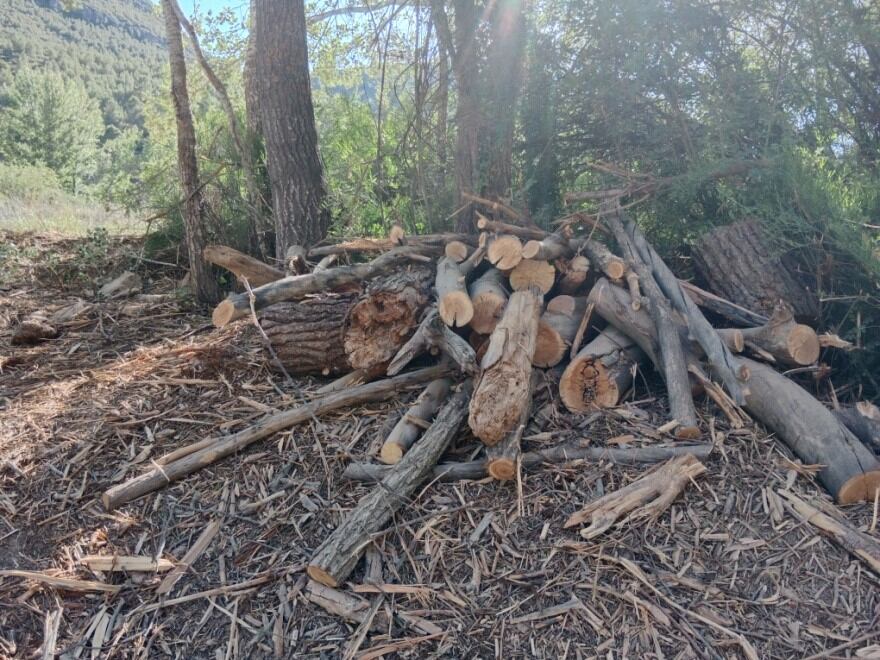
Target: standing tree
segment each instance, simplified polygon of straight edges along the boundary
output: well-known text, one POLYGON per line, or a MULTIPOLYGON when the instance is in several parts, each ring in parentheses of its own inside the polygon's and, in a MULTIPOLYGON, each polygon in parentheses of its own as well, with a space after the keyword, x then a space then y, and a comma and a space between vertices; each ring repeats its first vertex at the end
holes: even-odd
POLYGON ((183 217, 191 277, 196 296, 200 300, 206 302, 216 302, 219 298, 218 284, 209 264, 201 257, 207 242, 204 229, 203 207, 196 155, 196 140, 187 87, 186 70, 180 25, 171 0, 162 0, 162 9, 166 27, 171 73, 171 90, 176 119, 178 163, 183 201, 183 217))
POLYGON ((253 0, 254 54, 259 106, 266 151, 267 167, 271 185, 276 234, 276 255, 283 260, 286 250, 293 245, 311 246, 324 237, 329 226, 330 217, 323 205, 325 194, 322 165, 318 152, 317 136, 310 84, 304 0, 253 0))

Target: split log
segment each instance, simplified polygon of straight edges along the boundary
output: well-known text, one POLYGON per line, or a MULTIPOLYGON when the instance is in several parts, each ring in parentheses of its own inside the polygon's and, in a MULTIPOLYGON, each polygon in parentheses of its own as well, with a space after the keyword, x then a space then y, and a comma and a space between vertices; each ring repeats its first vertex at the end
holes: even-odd
POLYGON ((314 580, 327 586, 336 587, 349 576, 374 533, 381 531, 400 507, 408 503, 412 494, 431 474, 439 459, 449 446, 466 414, 472 388, 471 381, 465 381, 456 393, 450 397, 420 441, 395 465, 389 471, 380 484, 364 497, 345 517, 339 526, 316 550, 307 568, 308 575, 314 580))
POLYGON ((779 495, 786 499, 791 508, 800 519, 819 529, 824 535, 856 557, 866 563, 879 578, 880 576, 880 542, 868 534, 855 529, 844 521, 839 520, 820 510, 799 498, 789 491, 778 490, 779 495))
POLYGON ((834 415, 864 444, 880 456, 880 409, 868 402, 859 402, 853 407, 833 411, 834 415))
POLYGON ((532 362, 534 366, 544 368, 553 367, 562 361, 576 334, 586 306, 586 298, 575 298, 567 295, 555 296, 549 301, 539 323, 535 354, 532 362))
POLYGON ((863 500, 872 501, 880 485, 880 463, 874 456, 832 413, 804 389, 765 364, 741 358, 750 373, 749 386, 745 407, 748 412, 768 427, 806 464, 825 466, 818 472, 818 479, 840 504, 848 504, 863 500))
POLYGON ((675 436, 682 438, 698 437, 700 433, 688 377, 684 346, 675 325, 670 304, 654 277, 650 265, 639 252, 639 247, 631 234, 629 224, 625 229, 620 217, 619 208, 615 208, 605 216, 605 222, 610 228, 622 250, 629 266, 635 270, 646 298, 651 319, 656 330, 654 337, 659 350, 654 353, 655 361, 664 377, 668 397, 671 419, 678 423, 675 436))
POLYGON ((427 351, 441 353, 449 357, 462 373, 469 374, 475 374, 478 369, 474 351, 464 339, 452 331, 443 323, 438 314, 436 307, 432 307, 426 314, 415 333, 410 339, 398 352, 388 366, 387 375, 392 376, 398 373, 417 356, 427 351))
POLYGON ((547 294, 554 285, 556 274, 555 266, 547 261, 527 259, 522 259, 513 269, 510 273, 509 278, 511 288, 515 291, 524 290, 533 286, 540 290, 542 294, 547 294))
POLYGON ((417 327, 431 296, 433 271, 426 267, 411 267, 376 279, 369 284, 364 293, 350 311, 346 324, 344 339, 345 353, 351 366, 356 369, 368 369, 391 360, 399 349, 411 336, 417 327))
POLYGON ((472 251, 472 248, 462 241, 455 240, 446 244, 444 252, 445 256, 457 263, 465 261, 472 251))
MULTIPOLYGON (((355 288, 359 290, 364 280, 389 273, 411 261, 427 261, 430 260, 409 247, 393 249, 368 263, 332 268, 323 271, 299 276, 287 277, 253 289, 255 310, 263 309, 275 303, 300 299, 311 294, 355 288)), ((223 327, 232 321, 250 313, 250 300, 248 292, 232 295, 217 305, 212 313, 212 320, 215 326, 223 327)))
POLYGON ((266 416, 255 424, 229 436, 217 438, 215 442, 180 459, 155 468, 105 491, 102 501, 106 509, 110 510, 163 487, 241 450, 257 441, 296 424, 307 421, 327 412, 362 403, 379 401, 396 396, 402 388, 416 386, 447 375, 450 369, 445 365, 438 365, 379 381, 328 394, 316 400, 289 410, 266 416))
POLYGON ((482 361, 482 375, 470 404, 469 425, 475 435, 490 446, 499 442, 514 429, 524 407, 528 405, 532 363, 535 350, 542 297, 534 288, 524 291, 514 292, 511 296, 502 318, 491 335, 490 344, 482 361))
POLYGON ((474 308, 466 287, 466 275, 461 264, 457 263, 448 257, 444 257, 438 262, 436 277, 436 287, 439 315, 448 326, 464 327, 472 320, 474 313, 474 308))
POLYGON ((522 259, 522 243, 516 236, 509 234, 502 234, 490 238, 487 251, 487 260, 500 270, 505 271, 509 271, 518 265, 522 259))
POLYGON ((207 261, 233 273, 239 280, 246 278, 251 287, 258 287, 285 277, 285 273, 263 262, 230 247, 219 245, 209 245, 203 249, 203 258, 207 261))
MULTIPOLYGON (((313 259, 333 255, 356 253, 383 252, 400 247, 400 243, 393 238, 381 239, 358 238, 341 242, 336 244, 315 247, 309 250, 308 256, 313 259)), ((438 255, 443 254, 446 244, 452 241, 460 241, 472 246, 475 239, 472 235, 457 233, 442 233, 438 234, 417 235, 405 238, 406 246, 425 254, 438 255)))
POLYGON ((603 273, 613 281, 621 280, 625 276, 627 269, 626 262, 621 258, 615 255, 601 242, 590 239, 572 240, 577 252, 586 254, 590 261, 591 265, 603 273))
POLYGON ((508 297, 503 274, 495 268, 489 268, 469 286, 469 290, 473 311, 473 315, 470 322, 470 327, 478 333, 489 334, 494 330, 503 313, 508 297))
POLYGON ((588 258, 582 255, 576 255, 569 260, 563 259, 557 259, 554 264, 559 274, 557 289, 560 294, 573 295, 583 288, 587 280, 590 267, 590 263, 588 258))
POLYGON ((50 314, 45 311, 39 311, 27 316, 14 331, 10 341, 14 345, 32 345, 48 339, 54 339, 60 335, 62 326, 86 314, 92 309, 91 305, 80 299, 76 301, 61 308, 50 314))
POLYGON ((696 304, 701 307, 726 318, 736 324, 748 327, 762 325, 769 321, 768 317, 733 303, 719 296, 704 290, 689 282, 679 279, 679 285, 696 304))
POLYGON ((623 516, 629 514, 624 520, 655 519, 668 508, 689 483, 706 471, 705 466, 691 454, 675 458, 642 476, 627 486, 598 498, 568 518, 563 527, 568 528, 590 521, 589 527, 583 528, 579 534, 586 539, 595 538, 609 529, 623 516))
POLYGON ((747 220, 714 229, 703 236, 692 248, 693 263, 699 279, 706 283, 710 290, 745 308, 770 315, 781 299, 786 302, 793 310, 798 319, 815 319, 818 313, 818 299, 815 293, 804 287, 785 265, 779 255, 772 250, 770 242, 756 220, 747 220))
POLYGON ((742 329, 741 333, 745 341, 772 355, 780 363, 796 366, 803 366, 813 364, 818 360, 821 348, 817 334, 810 326, 796 323, 790 310, 780 305, 773 312, 767 324, 754 328, 742 329))
POLYGON ((427 427, 448 396, 452 383, 450 379, 445 378, 432 381, 394 427, 381 447, 380 458, 385 464, 394 464, 400 461, 403 456, 427 427))
MULTIPOLYGON (((713 450, 712 443, 678 444, 674 446, 619 447, 600 447, 558 446, 542 450, 522 453, 520 460, 521 467, 525 470, 537 469, 546 464, 564 464, 582 461, 598 462, 607 461, 613 464, 629 466, 658 463, 678 456, 691 455, 701 459, 707 458, 713 450)), ((488 467, 485 459, 476 461, 440 464, 433 469, 432 480, 447 482, 463 480, 479 480, 488 476, 488 467)), ((350 463, 343 473, 343 478, 354 481, 370 483, 379 483, 392 468, 386 465, 367 463, 350 463)))
POLYGON ((345 351, 344 345, 346 320, 357 301, 357 294, 329 294, 295 302, 277 303, 259 312, 258 319, 272 347, 285 369, 292 375, 336 375, 351 371, 351 365, 345 351))
POLYGON ((562 257, 568 258, 572 256, 572 250, 567 240, 555 234, 550 234, 539 240, 530 240, 524 245, 522 253, 524 259, 530 259, 546 261, 553 261, 562 257))
MULTIPOLYGON (((291 245, 286 251, 284 260, 285 270, 288 275, 299 275, 307 273, 309 270, 307 259, 307 251, 303 246, 297 245, 291 245)), ((253 284, 251 286, 260 286, 253 284)))
POLYGON ((505 481, 513 479, 516 475, 517 463, 521 453, 521 443, 522 437, 529 420, 533 403, 533 397, 538 378, 537 372, 533 369, 529 387, 528 402, 522 409, 516 426, 502 441, 495 445, 486 448, 488 474, 497 480, 505 481))
POLYGON ((631 387, 636 366, 647 358, 644 352, 628 337, 610 324, 594 339, 587 344, 568 365, 562 375, 559 386, 560 396, 568 411, 580 413, 596 408, 612 407, 617 405, 621 396, 631 387))

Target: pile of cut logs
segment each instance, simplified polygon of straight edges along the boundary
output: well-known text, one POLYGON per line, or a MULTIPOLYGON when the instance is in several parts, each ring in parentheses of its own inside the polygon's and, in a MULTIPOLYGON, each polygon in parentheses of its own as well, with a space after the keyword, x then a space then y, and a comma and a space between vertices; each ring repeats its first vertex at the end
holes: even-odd
MULTIPOLYGON (((241 432, 181 449, 157 468, 107 491, 103 499, 108 509, 156 489, 286 427, 345 406, 395 397, 405 388, 425 388, 384 439, 376 463, 350 464, 345 477, 382 484, 373 489, 319 548, 309 566, 310 577, 332 587, 348 577, 371 535, 386 526, 394 513, 426 479, 515 478, 519 470, 550 462, 603 458, 622 463, 651 463, 691 454, 697 458, 708 456, 712 443, 694 443, 707 431, 694 406, 694 396, 709 396, 734 427, 741 427, 750 415, 771 429, 805 465, 818 466, 818 479, 840 504, 873 499, 880 486, 880 424, 869 406, 834 412, 774 366, 799 371, 816 363, 824 346, 845 347, 845 342, 797 322, 790 303, 796 284, 775 275, 778 262, 742 253, 746 248, 760 251, 760 241, 728 237, 728 261, 718 258, 723 241, 713 241, 702 262, 720 280, 722 267, 735 272, 739 291, 755 293, 770 277, 776 289, 762 301, 739 304, 734 286, 724 298, 677 279, 636 226, 614 203, 605 203, 588 228, 590 237, 576 237, 570 229, 552 234, 522 222, 520 215, 487 203, 476 224, 480 233, 406 236, 397 227, 388 239, 360 239, 288 253, 286 273, 225 247, 209 248, 205 258, 235 273, 247 286, 215 307, 212 320, 219 327, 246 316, 259 325, 276 367, 290 374, 336 376, 311 403, 272 415, 241 432), (532 419, 536 388, 551 383, 569 412, 584 413, 619 405, 640 371, 653 368, 665 379, 670 421, 657 430, 681 441, 664 447, 618 448, 563 446, 522 453, 521 440, 532 419), (466 421, 471 433, 485 445, 485 459, 464 463, 438 463, 466 421), (702 310, 730 326, 713 328, 702 310)), ((670 464, 699 474, 690 459, 670 464)))

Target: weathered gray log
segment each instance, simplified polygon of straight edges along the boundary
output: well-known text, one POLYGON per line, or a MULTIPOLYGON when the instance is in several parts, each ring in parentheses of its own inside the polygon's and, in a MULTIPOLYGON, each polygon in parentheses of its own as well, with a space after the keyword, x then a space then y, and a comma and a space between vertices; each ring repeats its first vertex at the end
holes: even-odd
POLYGON ((393 428, 385 440, 380 451, 380 459, 387 464, 394 464, 400 461, 403 456, 416 441, 445 401, 453 382, 447 378, 441 378, 431 382, 393 428))
POLYGON ((241 450, 253 443, 291 426, 314 418, 329 411, 361 403, 378 401, 395 396, 402 388, 418 386, 435 379, 449 375, 449 368, 445 365, 438 365, 379 381, 328 394, 318 399, 292 409, 266 416, 255 424, 227 437, 220 436, 216 441, 180 459, 150 470, 121 484, 112 487, 103 494, 102 501, 106 509, 110 510, 163 487, 241 450))
POLYGON ((724 317, 736 324, 746 327, 763 325, 769 320, 768 316, 760 314, 722 298, 691 283, 680 279, 679 284, 685 292, 698 306, 724 317))
MULTIPOLYGON (((253 289, 255 309, 259 310, 275 303, 300 299, 310 294, 353 289, 359 290, 365 280, 390 272, 412 261, 431 261, 410 247, 392 249, 369 263, 331 268, 319 272, 284 278, 253 289)), ((212 313, 212 320, 215 326, 222 327, 234 320, 248 314, 250 309, 249 293, 246 292, 232 295, 217 305, 212 313)))
POLYGON ((331 587, 337 586, 349 576, 374 533, 381 531, 400 507, 408 503, 413 493, 431 474, 439 459, 449 446, 466 414, 468 401, 472 391, 472 384, 468 379, 448 400, 418 443, 396 464, 392 466, 379 485, 359 501, 356 507, 347 513, 338 527, 316 550, 307 568, 307 573, 313 580, 331 587))
MULTIPOLYGON (((662 462, 678 456, 690 454, 702 459, 707 458, 713 450, 713 445, 709 443, 679 444, 667 447, 653 446, 625 448, 619 447, 600 447, 560 446, 521 454, 521 465, 523 469, 535 469, 547 464, 563 464, 571 462, 586 460, 593 462, 604 461, 619 465, 638 465, 662 462)), ((439 464, 432 471, 432 479, 446 482, 464 480, 478 480, 488 477, 488 466, 485 460, 439 464)), ((354 481, 373 483, 381 482, 392 466, 368 463, 350 463, 343 473, 343 478, 354 481)))
POLYGON ((442 353, 451 359, 461 372, 467 374, 476 374, 478 370, 475 353, 470 344, 451 330, 440 318, 435 306, 428 310, 418 328, 413 335, 394 357, 387 368, 387 375, 392 376, 398 373, 417 356, 427 351, 442 353))
POLYGON ((868 402, 859 402, 855 406, 833 411, 834 415, 864 444, 876 454, 880 455, 880 414, 876 414, 877 408, 868 402))

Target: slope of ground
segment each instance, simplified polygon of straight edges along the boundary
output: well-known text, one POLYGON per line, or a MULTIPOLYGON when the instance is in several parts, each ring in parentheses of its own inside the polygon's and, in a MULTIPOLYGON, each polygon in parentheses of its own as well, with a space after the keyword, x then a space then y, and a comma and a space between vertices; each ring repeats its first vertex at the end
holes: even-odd
MULTIPOLYGON (((0 288, 0 568, 38 571, 120 585, 118 593, 82 593, 39 585, 19 577, 0 577, 0 656, 33 657, 42 647, 45 623, 58 620, 56 651, 75 657, 151 658, 332 657, 373 649, 405 657, 734 658, 753 647, 761 658, 868 656, 880 641, 879 578, 786 509, 775 492, 786 488, 819 506, 830 506, 807 472, 790 461, 781 445, 757 427, 733 432, 719 416, 711 425, 716 446, 705 474, 657 519, 624 524, 589 542, 562 526, 568 515, 595 497, 643 475, 649 468, 623 468, 603 462, 544 467, 509 485, 490 481, 431 484, 420 491, 370 549, 370 577, 361 565, 343 590, 352 596, 370 581, 399 587, 356 595, 373 623, 393 614, 394 625, 368 631, 311 603, 303 569, 313 551, 369 487, 342 481, 345 463, 374 455, 393 415, 416 393, 402 393, 399 401, 348 410, 298 426, 114 512, 103 511, 99 497, 106 487, 138 473, 160 456, 184 444, 240 429, 272 410, 290 408, 317 385, 304 379, 291 388, 270 371, 253 328, 243 321, 219 332, 209 326, 207 311, 174 294, 174 273, 146 270, 150 297, 102 304, 97 313, 68 327, 61 338, 30 349, 10 346, 12 326, 29 311, 62 305, 84 291, 37 278, 42 250, 75 250, 76 245, 29 237, 37 265, 30 271, 19 262, 16 278, 0 288), (220 531, 167 595, 155 595, 161 575, 91 573, 77 561, 85 554, 145 555, 180 560, 205 529, 216 522, 220 531), (429 620, 437 629, 430 636, 402 625, 406 614, 429 620)), ((599 415, 572 416, 547 392, 545 432, 602 446, 623 441, 638 445, 656 443, 637 431, 664 422, 662 389, 644 380, 625 406, 599 415)), ((840 512, 852 525, 871 529, 873 507, 861 504, 840 512)), ((463 428, 452 453, 461 458, 472 456, 478 445, 463 428)), ((127 258, 107 263, 107 277, 131 263, 127 258)), ((113 244, 117 255, 135 247, 113 244)))

